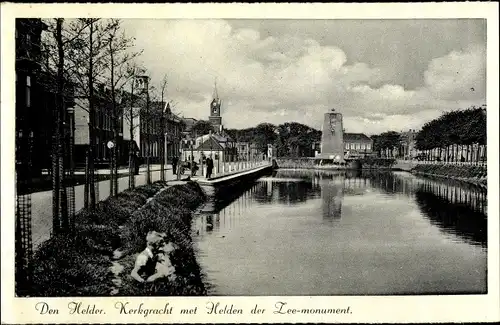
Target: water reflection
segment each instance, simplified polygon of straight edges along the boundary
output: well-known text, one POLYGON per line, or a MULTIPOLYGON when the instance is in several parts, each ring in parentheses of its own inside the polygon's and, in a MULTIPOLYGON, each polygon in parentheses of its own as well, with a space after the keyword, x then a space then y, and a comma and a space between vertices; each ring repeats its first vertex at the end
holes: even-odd
POLYGON ((415 194, 417 204, 422 211, 424 216, 428 218, 433 225, 437 226, 446 233, 453 236, 458 236, 462 240, 474 245, 478 245, 487 248, 487 219, 485 215, 477 210, 473 209, 470 205, 463 203, 452 203, 447 199, 435 194, 429 190, 429 184, 422 184, 415 194))
POLYGON ((487 193, 481 189, 456 182, 416 177, 408 173, 354 172, 301 170, 281 170, 219 196, 202 208, 193 225, 200 261, 211 287, 211 294, 238 295, 391 294, 460 293, 484 293, 486 289, 487 211, 487 193))
POLYGON ((487 241, 486 233, 487 219, 487 194, 485 190, 459 182, 416 177, 410 174, 402 173, 359 171, 347 171, 279 170, 263 177, 257 181, 220 193, 211 201, 206 203, 199 212, 202 217, 199 221, 202 233, 220 229, 221 219, 223 227, 231 227, 237 223, 239 218, 255 205, 277 204, 289 206, 304 204, 309 200, 321 199, 321 208, 323 220, 332 222, 341 220, 343 200, 347 196, 362 196, 377 191, 389 197, 405 196, 414 200, 423 214, 433 224, 449 234, 460 237, 468 242, 486 247, 487 241))

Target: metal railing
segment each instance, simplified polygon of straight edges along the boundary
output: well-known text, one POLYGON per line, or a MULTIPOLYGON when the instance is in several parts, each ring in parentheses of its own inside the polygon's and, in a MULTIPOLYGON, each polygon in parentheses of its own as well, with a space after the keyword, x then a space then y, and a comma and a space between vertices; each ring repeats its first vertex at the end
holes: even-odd
POLYGON ((464 165, 481 166, 485 166, 487 165, 487 161, 463 161, 465 162, 459 161, 439 161, 435 160, 431 161, 419 160, 414 159, 410 160, 398 159, 395 161, 398 163, 411 164, 415 165, 419 164, 424 165, 432 164, 439 165, 464 165))
POLYGON ((258 168, 272 164, 266 160, 261 161, 244 161, 230 162, 220 163, 219 166, 215 165, 213 171, 212 178, 216 177, 227 176, 243 172, 252 170, 258 168))

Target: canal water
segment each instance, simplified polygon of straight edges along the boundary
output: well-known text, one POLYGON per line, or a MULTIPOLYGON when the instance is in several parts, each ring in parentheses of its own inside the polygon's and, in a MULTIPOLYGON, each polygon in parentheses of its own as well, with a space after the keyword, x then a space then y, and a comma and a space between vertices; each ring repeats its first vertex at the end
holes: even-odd
POLYGON ((281 170, 261 178, 243 188, 225 193, 203 207, 194 221, 193 230, 199 262, 211 295, 361 295, 486 293, 487 255, 487 218, 486 193, 480 189, 460 183, 419 177, 406 173, 400 173, 287 170, 281 170))

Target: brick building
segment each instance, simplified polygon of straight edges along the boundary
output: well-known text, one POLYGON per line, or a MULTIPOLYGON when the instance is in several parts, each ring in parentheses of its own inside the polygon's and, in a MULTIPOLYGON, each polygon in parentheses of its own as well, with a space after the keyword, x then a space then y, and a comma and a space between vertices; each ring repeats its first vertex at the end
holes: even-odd
MULTIPOLYGON (((97 84, 94 94, 94 109, 95 115, 94 119, 95 123, 93 127, 95 136, 95 147, 94 158, 97 168, 109 165, 111 157, 111 149, 107 148, 107 143, 114 140, 114 136, 112 120, 112 106, 110 94, 110 90, 103 84, 97 84)), ((89 102, 87 98, 77 98, 75 109, 75 162, 79 165, 85 164, 85 157, 90 141, 90 133, 89 102)), ((123 140, 123 108, 121 96, 117 96, 117 101, 118 124, 118 142, 117 146, 119 151, 119 165, 123 165, 128 163, 128 147, 123 140)))
MULTIPOLYGON (((16 19, 15 38, 16 60, 15 64, 16 80, 16 95, 15 99, 16 115, 16 171, 18 179, 40 176, 43 169, 49 169, 51 165, 52 135, 55 124, 55 114, 57 94, 55 74, 42 64, 42 53, 41 49, 42 33, 48 27, 39 19, 16 19)), ((64 81, 63 108, 63 117, 66 127, 64 135, 68 141, 71 123, 69 112, 74 105, 73 88, 72 84, 64 81)))
POLYGON ((343 139, 344 145, 344 151, 347 156, 347 153, 349 157, 360 157, 372 154, 373 150, 373 140, 365 134, 361 133, 344 133, 343 139))

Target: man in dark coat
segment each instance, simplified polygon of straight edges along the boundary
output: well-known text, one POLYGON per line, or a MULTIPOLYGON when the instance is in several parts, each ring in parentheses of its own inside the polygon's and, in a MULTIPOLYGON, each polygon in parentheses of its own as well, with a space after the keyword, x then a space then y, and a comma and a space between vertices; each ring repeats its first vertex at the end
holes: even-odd
POLYGON ((178 157, 176 156, 174 156, 172 160, 172 165, 173 173, 175 176, 177 169, 178 157))
POLYGON ((134 157, 134 173, 135 175, 139 175, 141 160, 140 162, 139 152, 135 152, 134 157))
POLYGON ((208 178, 210 178, 212 174, 213 166, 213 161, 210 155, 206 160, 207 171, 206 176, 208 178))

